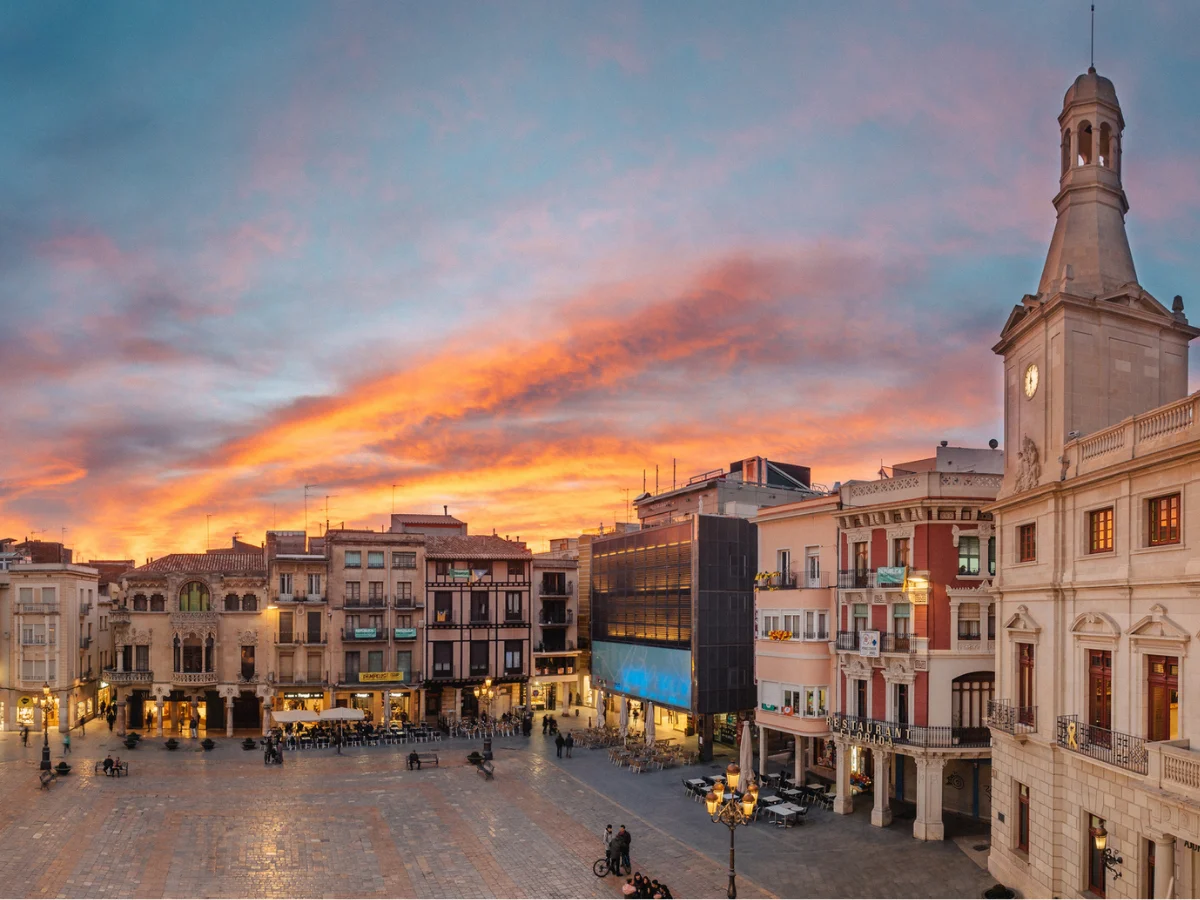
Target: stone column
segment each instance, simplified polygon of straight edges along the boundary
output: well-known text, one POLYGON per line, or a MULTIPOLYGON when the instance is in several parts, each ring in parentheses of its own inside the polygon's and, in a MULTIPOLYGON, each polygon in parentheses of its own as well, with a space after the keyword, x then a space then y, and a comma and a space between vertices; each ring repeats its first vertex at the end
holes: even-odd
POLYGON ((270 711, 271 707, 269 698, 263 697, 260 701, 261 705, 262 733, 264 737, 268 735, 270 730, 270 711))
POLYGON ((71 724, 71 713, 72 715, 70 692, 64 691, 58 693, 58 731, 61 733, 66 733, 70 730, 71 724))
MULTIPOLYGON (((760 736, 759 745, 759 775, 764 778, 767 774, 768 750, 768 729, 764 726, 760 726, 759 731, 760 736)), ((799 739, 797 735, 796 740, 798 744, 799 739)))
POLYGON ((198 717, 198 702, 193 695, 193 697, 189 699, 189 721, 187 724, 187 734, 191 736, 191 725, 190 718, 198 717))
POLYGON ((623 737, 628 732, 629 714, 629 708, 628 699, 619 697, 620 709, 619 723, 620 731, 623 737))
MULTIPOLYGON (((1175 837, 1167 835, 1155 840, 1155 864, 1153 894, 1155 898, 1164 898, 1170 896, 1168 890, 1171 881, 1175 875, 1175 837)), ((1178 885, 1176 885, 1176 895, 1178 895, 1178 885)))
POLYGON ((890 762, 893 755, 877 749, 874 753, 873 793, 874 801, 871 817, 871 824, 878 827, 885 827, 892 822, 892 813, 889 800, 890 786, 890 762))
POLYGON ((560 714, 564 717, 567 715, 569 703, 569 691, 566 682, 559 682, 557 686, 559 697, 560 714))
POLYGON ((852 814, 853 810, 853 800, 851 792, 850 775, 850 763, 849 754, 850 746, 847 742, 836 741, 836 795, 834 801, 834 812, 844 815, 852 814))
POLYGON ((127 731, 127 701, 121 698, 116 701, 117 708, 115 726, 117 735, 122 737, 126 735, 127 731))
POLYGON ((804 753, 807 743, 812 739, 804 738, 798 735, 794 739, 794 771, 793 778, 796 783, 802 783, 805 767, 804 753))
POLYGON ((385 688, 382 692, 382 714, 380 723, 385 729, 390 722, 391 712, 391 691, 385 688))
POLYGON ((233 706, 232 702, 233 698, 227 697, 224 704, 225 712, 225 719, 226 737, 229 738, 233 737, 233 706))
POLYGON ((117 651, 117 672, 124 672, 124 646, 118 646, 117 651))
POLYGON ((157 737, 164 737, 164 701, 161 696, 156 699, 156 721, 157 737))
POLYGON ((943 772, 946 760, 942 758, 917 756, 916 760, 917 770, 916 803, 916 816, 913 833, 917 840, 940 841, 944 839, 944 829, 942 815, 943 772))

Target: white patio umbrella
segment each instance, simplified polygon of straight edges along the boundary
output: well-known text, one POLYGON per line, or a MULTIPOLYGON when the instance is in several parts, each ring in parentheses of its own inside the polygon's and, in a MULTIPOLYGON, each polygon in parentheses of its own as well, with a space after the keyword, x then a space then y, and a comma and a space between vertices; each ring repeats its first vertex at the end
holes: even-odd
POLYGON ((621 737, 623 738, 628 734, 629 702, 625 697, 620 697, 620 704, 619 727, 621 737))
POLYGON ((753 752, 750 720, 746 719, 744 723, 741 742, 739 759, 740 777, 740 783, 742 787, 747 786, 754 777, 753 764, 753 752))
POLYGON ((320 711, 320 720, 331 721, 358 721, 364 719, 364 714, 363 710, 345 707, 335 707, 320 711))
POLYGON ((647 746, 654 746, 656 737, 656 728, 654 718, 654 708, 652 703, 647 702, 645 705, 645 739, 647 746))
POLYGON ((291 723, 311 723, 319 721, 319 717, 317 713, 304 710, 271 710, 271 718, 278 724, 291 723))

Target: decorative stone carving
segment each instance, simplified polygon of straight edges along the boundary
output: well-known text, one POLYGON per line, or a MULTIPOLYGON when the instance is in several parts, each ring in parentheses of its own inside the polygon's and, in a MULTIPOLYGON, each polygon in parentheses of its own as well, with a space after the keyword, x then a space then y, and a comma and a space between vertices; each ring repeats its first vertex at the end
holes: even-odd
POLYGON ((1120 636, 1121 630, 1115 621, 1105 613, 1095 612, 1087 612, 1077 617, 1071 627, 1072 633, 1078 637, 1102 638, 1114 640, 1120 636))
POLYGON ((1166 616, 1166 609, 1160 604, 1154 604, 1150 609, 1150 615, 1140 620, 1130 628, 1131 641, 1135 645, 1142 643, 1169 643, 1182 646, 1190 641, 1190 634, 1166 616))
POLYGON ((913 658, 913 664, 914 670, 921 671, 927 671, 928 667, 928 660, 920 657, 913 658))
POLYGON ((256 630, 237 631, 237 640, 238 646, 244 646, 257 645, 258 641, 258 634, 256 630))
POLYGON ((914 670, 908 666, 904 660, 894 659, 883 670, 883 674, 886 681, 892 683, 907 683, 911 684, 914 680, 915 674, 914 670))
POLYGON ((1019 466, 1015 488, 1016 492, 1022 492, 1036 487, 1041 480, 1041 467, 1040 456, 1037 446, 1029 436, 1025 435, 1022 441, 1021 449, 1018 454, 1019 466))
POLYGON ((871 668, 866 659, 859 657, 851 657, 843 662, 842 669, 846 676, 852 678, 869 678, 871 675, 871 668))
POLYGON ((129 627, 126 643, 133 645, 146 645, 151 644, 153 629, 142 630, 135 627, 129 627))

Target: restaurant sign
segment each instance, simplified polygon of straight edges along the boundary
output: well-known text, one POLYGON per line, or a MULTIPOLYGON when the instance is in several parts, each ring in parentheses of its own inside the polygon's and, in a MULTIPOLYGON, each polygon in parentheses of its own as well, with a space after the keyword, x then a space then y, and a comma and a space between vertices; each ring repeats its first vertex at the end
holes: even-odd
POLYGON ((401 682, 405 681, 407 672, 359 672, 359 683, 374 682, 401 682))
POLYGON ((324 695, 323 692, 303 691, 285 691, 282 696, 286 699, 323 699, 324 695))
POLYGON ((396 628, 394 631, 394 638, 399 639, 415 639, 416 635, 416 628, 396 628))
POLYGON ((858 631, 860 656, 867 657, 878 657, 880 654, 880 631, 858 631))
POLYGON ((471 569, 462 569, 452 568, 448 571, 451 577, 457 579, 469 579, 471 575, 471 569))
POLYGON ((891 723, 836 716, 827 716, 827 725, 832 732, 852 740, 857 743, 892 745, 895 740, 908 741, 910 727, 891 723))

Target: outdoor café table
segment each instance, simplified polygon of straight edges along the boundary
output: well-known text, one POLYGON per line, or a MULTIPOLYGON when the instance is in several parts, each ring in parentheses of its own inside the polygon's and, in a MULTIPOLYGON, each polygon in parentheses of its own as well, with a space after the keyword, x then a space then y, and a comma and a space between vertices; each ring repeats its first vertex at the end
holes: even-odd
POLYGON ((782 799, 775 795, 760 797, 760 803, 765 807, 767 807, 783 803, 782 799))
POLYGON ((780 792, 782 795, 790 800, 796 800, 800 798, 801 792, 795 789, 785 789, 780 792))
POLYGON ((777 822, 781 817, 784 818, 785 822, 793 816, 799 811, 797 807, 787 803, 781 803, 766 808, 765 812, 773 816, 777 822))
POLYGON ((689 779, 686 783, 693 786, 706 786, 707 782, 702 778, 695 778, 693 779, 689 779))
POLYGON ((826 789, 826 785, 819 783, 812 783, 805 786, 815 793, 824 793, 826 789))

